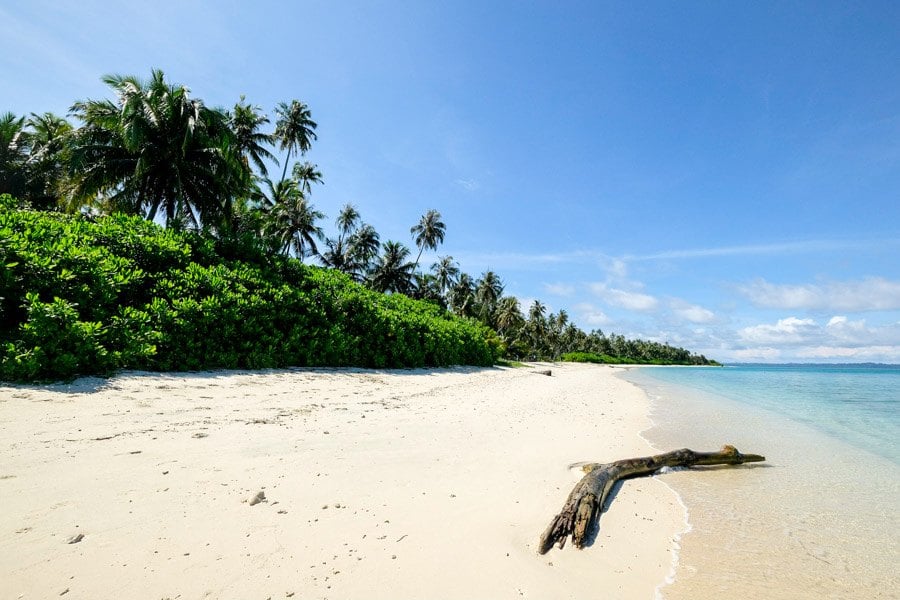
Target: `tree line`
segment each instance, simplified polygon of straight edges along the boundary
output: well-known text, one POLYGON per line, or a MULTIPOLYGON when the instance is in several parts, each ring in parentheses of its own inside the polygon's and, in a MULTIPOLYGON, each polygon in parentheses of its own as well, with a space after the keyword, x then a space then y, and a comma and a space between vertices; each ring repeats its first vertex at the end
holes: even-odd
POLYGON ((452 256, 441 256, 427 268, 420 262, 425 251, 437 251, 447 232, 440 211, 429 209, 409 231, 417 254, 401 241, 383 240, 352 203, 339 209, 331 236, 321 226, 327 217, 312 201, 314 187, 323 183, 323 174, 306 158, 318 134, 309 106, 297 99, 276 105, 273 120, 243 96, 229 109, 209 107, 185 87, 169 83, 161 70, 153 70, 149 79, 115 75, 104 77, 115 98, 74 102, 67 118, 50 113, 17 116, 11 113, 0 114, 0 190, 33 209, 76 213, 138 215, 176 230, 191 231, 214 240, 239 258, 284 255, 340 271, 377 292, 405 295, 434 303, 454 314, 481 322, 498 333, 511 359, 557 359, 573 351, 616 360, 706 365, 707 360, 682 348, 595 331, 586 333, 571 323, 565 309, 551 315, 539 300, 523 311, 517 298, 505 294, 501 277, 491 269, 476 277, 463 272, 452 256))

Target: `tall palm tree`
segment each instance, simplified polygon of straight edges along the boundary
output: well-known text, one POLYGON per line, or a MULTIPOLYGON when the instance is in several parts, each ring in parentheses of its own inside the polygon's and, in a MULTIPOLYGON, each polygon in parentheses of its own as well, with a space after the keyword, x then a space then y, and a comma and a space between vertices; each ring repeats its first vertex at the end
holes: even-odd
POLYGON ((504 296, 498 302, 496 312, 496 322, 499 332, 504 338, 508 338, 510 333, 514 331, 520 327, 524 320, 522 316, 518 299, 513 296, 504 296))
POLYGON ((474 292, 475 288, 475 282, 469 274, 465 273, 461 273, 458 277, 456 282, 450 290, 450 304, 451 308, 455 314, 463 316, 473 316, 473 310, 475 302, 474 292))
POLYGON ((32 113, 27 123, 29 130, 28 134, 30 149, 30 155, 28 159, 29 197, 33 206, 47 210, 56 207, 63 190, 65 177, 64 172, 65 153, 68 141, 73 131, 72 125, 64 118, 49 112, 40 115, 32 113))
POLYGON ((478 305, 478 312, 481 319, 485 324, 492 325, 493 314, 496 308, 497 303, 503 292, 503 284, 499 276, 494 272, 489 270, 483 274, 476 285, 475 294, 475 298, 478 305))
POLYGON ((295 163, 292 172, 292 177, 297 181, 301 191, 308 195, 312 192, 311 184, 315 183, 320 185, 323 181, 322 175, 317 166, 309 162, 295 163))
POLYGON ((418 223, 410 229, 410 233, 414 235, 415 244, 419 247, 419 253, 416 259, 413 269, 417 269, 418 264, 424 249, 428 248, 436 251, 438 244, 443 243, 446 227, 441 219, 441 215, 437 210, 431 209, 424 214, 418 223))
POLYGON ((316 223, 326 216, 316 209, 302 193, 296 189, 273 206, 269 214, 267 233, 279 242, 281 252, 288 256, 292 253, 302 261, 306 256, 319 254, 315 240, 323 240, 323 229, 316 223))
POLYGON ((249 174, 251 162, 262 176, 267 176, 268 172, 265 160, 270 160, 278 164, 277 159, 267 147, 274 144, 275 139, 273 135, 262 132, 261 127, 269 123, 269 118, 263 114, 258 106, 252 106, 245 101, 243 94, 228 115, 228 122, 234 136, 236 149, 248 173, 249 174))
POLYGON ((292 152, 298 152, 303 156, 311 147, 312 141, 317 138, 315 131, 317 124, 311 119, 311 112, 306 104, 294 99, 290 104, 283 102, 279 103, 275 110, 278 117, 276 121, 275 136, 279 143, 280 149, 287 151, 281 180, 285 180, 292 152))
POLYGON ((84 123, 73 139, 69 169, 74 179, 74 190, 77 200, 92 201, 99 195, 105 198, 113 209, 142 214, 151 220, 162 210, 169 224, 185 218, 197 225, 199 220, 217 219, 226 209, 226 201, 245 189, 242 165, 234 151, 235 144, 225 113, 205 107, 201 100, 191 97, 188 88, 167 83, 161 70, 153 70, 147 83, 132 76, 108 75, 102 79, 116 93, 117 101, 77 101, 71 112, 84 123))
POLYGON ((16 197, 21 197, 24 193, 27 180, 24 167, 29 155, 28 137, 25 131, 25 117, 17 117, 12 112, 0 113, 0 194, 7 193, 16 197))
POLYGON ((431 265, 431 269, 437 279, 440 290, 442 296, 446 297, 449 291, 454 284, 460 272, 458 264, 454 261, 452 256, 439 257, 439 261, 431 265))
POLYGON ((349 272, 356 281, 362 282, 370 270, 370 265, 378 254, 381 246, 379 235, 373 226, 364 223, 351 234, 347 240, 349 259, 349 272))
POLYGON ((370 284, 373 289, 383 293, 387 292, 408 293, 411 287, 411 278, 413 270, 413 264, 408 261, 411 252, 404 244, 394 241, 388 241, 383 245, 382 254, 378 258, 370 277, 370 284))
POLYGON ((341 241, 353 233, 360 224, 361 216, 357 208, 353 205, 349 203, 343 206, 336 219, 336 224, 338 227, 338 240, 341 241))

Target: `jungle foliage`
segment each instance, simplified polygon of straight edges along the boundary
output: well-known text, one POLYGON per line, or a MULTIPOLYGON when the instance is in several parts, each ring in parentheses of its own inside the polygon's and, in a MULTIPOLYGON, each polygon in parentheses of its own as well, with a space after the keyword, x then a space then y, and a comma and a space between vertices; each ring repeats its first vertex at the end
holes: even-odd
POLYGON ((256 255, 252 249, 241 258, 227 257, 236 254, 233 247, 224 252, 212 238, 162 227, 139 216, 113 215, 98 218, 18 209, 10 196, 3 196, 0 201, 0 380, 47 380, 108 373, 121 369, 176 371, 220 368, 247 369, 292 366, 420 367, 459 364, 492 365, 501 347, 493 332, 473 320, 453 316, 436 305, 397 294, 385 295, 364 287, 339 271, 306 265, 291 257, 256 255))

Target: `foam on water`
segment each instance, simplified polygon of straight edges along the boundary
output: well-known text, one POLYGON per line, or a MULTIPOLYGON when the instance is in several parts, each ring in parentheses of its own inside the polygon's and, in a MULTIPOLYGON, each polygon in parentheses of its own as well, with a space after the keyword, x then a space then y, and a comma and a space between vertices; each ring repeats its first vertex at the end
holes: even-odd
POLYGON ((668 598, 747 597, 788 598, 896 598, 900 587, 897 572, 897 548, 900 538, 900 466, 897 461, 897 398, 900 388, 900 370, 885 377, 876 374, 873 386, 866 392, 866 374, 851 373, 856 386, 848 385, 846 375, 821 369, 815 374, 771 370, 752 367, 750 375, 734 369, 637 369, 624 376, 645 389, 653 402, 653 427, 643 435, 661 451, 684 447, 707 452, 729 442, 742 451, 767 455, 767 463, 740 467, 673 470, 658 477, 679 493, 690 512, 691 529, 684 534, 676 557, 674 584, 661 586, 656 593, 668 598))

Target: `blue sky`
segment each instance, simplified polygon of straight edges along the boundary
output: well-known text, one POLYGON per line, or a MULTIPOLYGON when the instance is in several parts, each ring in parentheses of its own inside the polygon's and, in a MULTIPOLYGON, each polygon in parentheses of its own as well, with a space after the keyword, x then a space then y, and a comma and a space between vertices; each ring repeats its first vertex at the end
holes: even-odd
POLYGON ((450 254, 473 276, 493 268, 524 307, 538 297, 553 310, 565 309, 580 327, 674 343, 724 361, 900 362, 900 2, 646 2, 120 2, 31 0, 0 4, 0 111, 65 113, 74 100, 109 96, 100 78, 108 73, 147 75, 154 66, 213 106, 231 106, 241 94, 270 113, 277 102, 296 98, 308 103, 319 126, 319 139, 309 156, 325 174, 325 185, 314 191, 314 204, 333 218, 342 204, 352 201, 383 236, 413 245, 408 229, 431 207, 440 210, 449 230, 439 254, 450 254))

